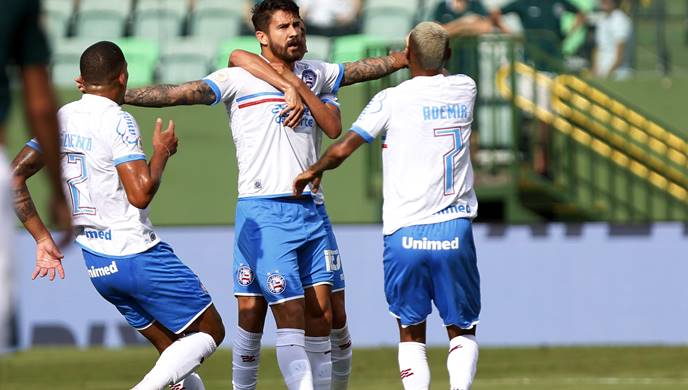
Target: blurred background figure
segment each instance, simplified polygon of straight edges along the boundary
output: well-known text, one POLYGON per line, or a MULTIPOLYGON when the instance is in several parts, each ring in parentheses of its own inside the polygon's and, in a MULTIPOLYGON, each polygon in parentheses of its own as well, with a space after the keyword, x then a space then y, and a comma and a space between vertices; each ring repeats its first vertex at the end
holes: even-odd
POLYGON ((603 14, 596 27, 595 38, 595 47, 593 53, 593 66, 592 71, 594 75, 602 78, 625 79, 629 77, 631 71, 626 52, 633 28, 631 19, 625 12, 620 9, 620 0, 602 0, 601 3, 603 14))
POLYGON ((297 4, 301 7, 301 16, 305 20, 308 33, 314 35, 339 36, 358 32, 359 26, 357 21, 361 13, 363 0, 296 0, 297 4))
POLYGON ((442 24, 451 36, 477 35, 491 32, 493 28, 492 24, 487 17, 489 14, 487 10, 480 0, 446 0, 437 4, 433 14, 433 20, 442 24))
POLYGON ((491 16, 494 23, 502 32, 509 33, 509 30, 502 21, 502 15, 513 13, 518 16, 524 29, 525 45, 525 54, 528 60, 533 62, 538 70, 554 72, 560 69, 563 57, 562 50, 562 43, 565 38, 562 32, 561 19, 564 13, 568 12, 576 14, 576 21, 569 34, 575 33, 585 22, 585 16, 580 9, 568 0, 514 0, 497 9, 492 11, 491 16))

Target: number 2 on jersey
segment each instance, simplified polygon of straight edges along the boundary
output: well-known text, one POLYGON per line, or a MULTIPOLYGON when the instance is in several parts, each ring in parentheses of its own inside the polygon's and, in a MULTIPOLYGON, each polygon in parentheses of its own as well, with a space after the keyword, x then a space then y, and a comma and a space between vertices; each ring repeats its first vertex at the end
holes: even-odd
POLYGON ((444 128, 434 129, 434 137, 451 137, 453 142, 452 149, 443 156, 444 172, 444 195, 451 195, 455 193, 454 188, 454 160, 458 155, 462 147, 461 133, 460 128, 450 127, 452 128, 444 128))
POLYGON ((83 191, 85 185, 87 186, 88 173, 85 161, 85 155, 78 153, 66 153, 67 162, 65 169, 65 177, 71 177, 66 180, 68 186, 72 204, 72 212, 73 216, 84 215, 95 215, 96 211, 95 207, 90 206, 90 201, 87 191, 83 191))

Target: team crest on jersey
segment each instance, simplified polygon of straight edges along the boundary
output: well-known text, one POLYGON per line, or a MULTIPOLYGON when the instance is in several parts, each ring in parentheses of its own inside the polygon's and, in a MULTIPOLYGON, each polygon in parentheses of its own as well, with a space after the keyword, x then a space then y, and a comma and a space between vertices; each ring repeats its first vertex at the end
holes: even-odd
POLYGON ((285 290, 286 286, 286 279, 282 275, 276 274, 269 274, 267 280, 267 285, 268 289, 271 293, 276 295, 281 294, 285 290))
POLYGON ((238 271, 237 274, 237 280, 239 284, 243 286, 247 286, 251 284, 253 282, 254 278, 254 274, 250 267, 246 266, 241 266, 238 271))
POLYGON ((302 73, 302 79, 307 86, 311 89, 315 86, 317 79, 317 75, 314 70, 309 69, 305 69, 302 73))

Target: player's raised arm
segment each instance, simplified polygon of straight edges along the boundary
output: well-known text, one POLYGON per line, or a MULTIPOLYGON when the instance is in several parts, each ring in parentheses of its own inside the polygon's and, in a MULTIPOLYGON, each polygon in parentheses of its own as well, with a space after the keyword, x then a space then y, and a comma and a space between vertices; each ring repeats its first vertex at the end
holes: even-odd
POLYGON ((144 209, 150 204, 160 185, 164 169, 169 158, 176 153, 177 149, 178 141, 174 131, 175 127, 174 122, 170 120, 166 131, 161 131, 162 127, 162 119, 157 118, 152 142, 154 151, 149 163, 147 164, 145 160, 145 155, 128 155, 124 157, 127 161, 116 165, 118 174, 121 180, 129 201, 132 205, 140 209, 144 209))
POLYGON ((177 85, 169 84, 163 84, 131 89, 127 89, 124 98, 124 104, 147 107, 163 107, 183 105, 192 105, 199 104, 210 105, 215 103, 218 99, 215 91, 211 88, 209 84, 202 80, 196 80, 177 85))
POLYGON ((14 195, 14 206, 16 214, 26 229, 32 236, 36 242, 36 266, 32 275, 32 279, 48 276, 51 281, 55 279, 56 272, 63 280, 64 272, 61 262, 63 256, 48 230, 37 212, 26 182, 31 177, 44 166, 43 158, 39 152, 29 146, 25 146, 14 159, 11 165, 12 177, 12 187, 14 195))
POLYGON ((372 58, 368 58, 353 62, 343 64, 344 69, 344 73, 341 86, 345 86, 355 84, 361 82, 378 79, 408 66, 408 61, 406 51, 401 52, 394 52, 387 56, 372 58))

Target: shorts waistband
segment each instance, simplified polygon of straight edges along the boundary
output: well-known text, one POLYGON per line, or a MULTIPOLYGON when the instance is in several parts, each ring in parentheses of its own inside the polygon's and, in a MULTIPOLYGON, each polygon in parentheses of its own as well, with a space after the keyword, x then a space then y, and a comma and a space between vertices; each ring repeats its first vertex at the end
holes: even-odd
POLYGON ((308 203, 314 203, 314 198, 310 195, 302 195, 298 196, 292 196, 270 197, 256 197, 240 198, 236 201, 241 202, 245 202, 250 201, 254 202, 258 201, 263 202, 269 202, 292 203, 297 203, 301 204, 308 203))

